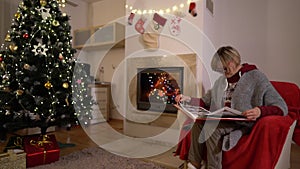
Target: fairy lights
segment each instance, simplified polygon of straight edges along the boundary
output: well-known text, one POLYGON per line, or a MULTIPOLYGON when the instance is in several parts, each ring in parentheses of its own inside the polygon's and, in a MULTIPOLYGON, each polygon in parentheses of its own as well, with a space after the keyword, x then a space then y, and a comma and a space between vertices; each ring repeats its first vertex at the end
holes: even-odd
POLYGON ((171 7, 170 7, 163 9, 145 9, 135 8, 131 5, 126 4, 125 7, 128 10, 133 13, 140 14, 138 15, 147 14, 154 14, 152 13, 166 14, 164 13, 168 14, 172 12, 175 12, 181 10, 193 1, 191 0, 187 0, 186 4, 184 3, 176 4, 171 7))

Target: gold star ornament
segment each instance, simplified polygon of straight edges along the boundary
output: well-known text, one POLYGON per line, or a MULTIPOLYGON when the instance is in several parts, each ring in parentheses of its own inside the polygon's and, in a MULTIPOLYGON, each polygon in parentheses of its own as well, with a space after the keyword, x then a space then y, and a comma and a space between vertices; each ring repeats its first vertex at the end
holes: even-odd
POLYGON ((43 86, 49 90, 52 86, 52 85, 48 80, 47 83, 43 84, 45 85, 43 86))

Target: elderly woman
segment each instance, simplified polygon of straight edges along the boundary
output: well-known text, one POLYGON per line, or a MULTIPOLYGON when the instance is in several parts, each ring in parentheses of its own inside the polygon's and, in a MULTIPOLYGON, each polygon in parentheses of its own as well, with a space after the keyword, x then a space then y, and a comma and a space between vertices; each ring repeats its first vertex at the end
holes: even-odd
POLYGON ((256 120, 265 116, 272 115, 278 115, 282 116, 287 115, 287 106, 283 99, 274 88, 266 76, 262 72, 258 70, 256 66, 245 63, 241 65, 241 58, 239 52, 231 46, 226 46, 218 49, 212 59, 211 65, 213 70, 224 74, 218 78, 211 89, 201 98, 193 98, 183 95, 179 95, 175 98, 177 102, 184 101, 192 105, 196 105, 208 108, 212 111, 217 110, 225 106, 241 111, 243 116, 252 121, 243 122, 237 121, 207 121, 203 124, 195 123, 192 128, 191 133, 192 140, 189 155, 189 168, 199 168, 218 169, 222 169, 222 150, 226 151, 234 147, 243 134, 246 134, 250 132, 256 120))

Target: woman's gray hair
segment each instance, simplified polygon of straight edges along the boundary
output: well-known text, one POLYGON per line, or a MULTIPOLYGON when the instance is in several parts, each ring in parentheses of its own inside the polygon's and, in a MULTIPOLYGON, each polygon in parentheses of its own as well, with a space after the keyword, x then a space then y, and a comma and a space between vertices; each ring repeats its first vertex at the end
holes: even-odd
POLYGON ((230 61, 234 61, 237 65, 241 64, 241 58, 239 52, 234 48, 230 46, 223 46, 225 47, 220 47, 214 55, 211 61, 211 66, 212 70, 219 72, 223 70, 223 65, 224 63, 228 63, 230 61))

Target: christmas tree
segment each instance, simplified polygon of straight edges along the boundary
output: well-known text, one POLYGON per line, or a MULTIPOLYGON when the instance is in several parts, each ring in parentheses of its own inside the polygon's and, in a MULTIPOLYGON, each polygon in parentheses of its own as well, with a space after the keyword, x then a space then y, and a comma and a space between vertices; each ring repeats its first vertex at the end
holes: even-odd
POLYGON ((29 127, 41 127, 41 134, 46 134, 47 127, 55 125, 69 125, 73 123, 78 123, 78 120, 83 120, 86 124, 91 117, 92 105, 92 98, 89 93, 88 86, 90 78, 89 74, 85 71, 84 64, 79 63, 74 57, 76 50, 72 48, 72 38, 70 33, 69 16, 61 12, 56 0, 24 0, 19 5, 12 22, 11 28, 5 38, 6 46, 0 53, 0 73, 1 77, 0 106, 0 124, 2 129, 13 130, 29 127))

